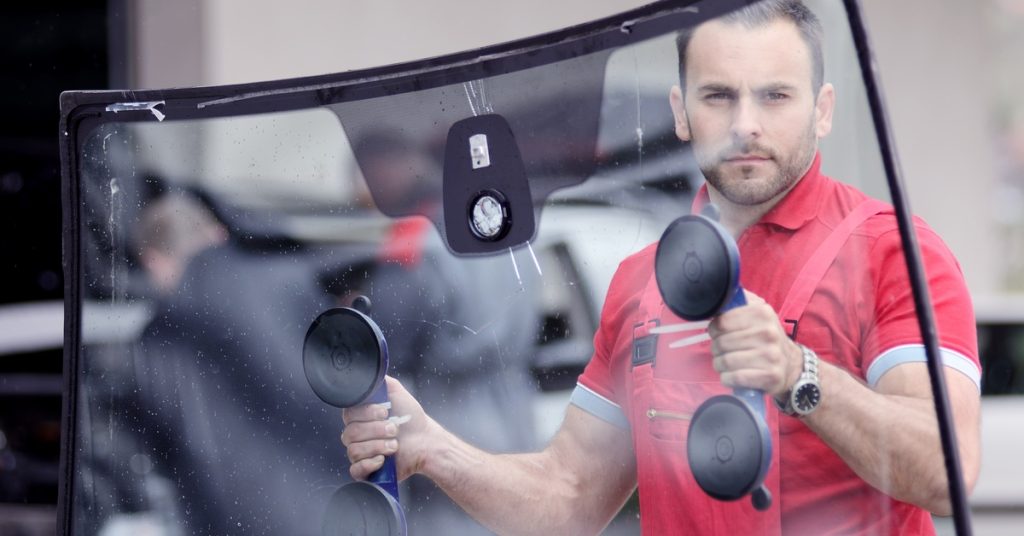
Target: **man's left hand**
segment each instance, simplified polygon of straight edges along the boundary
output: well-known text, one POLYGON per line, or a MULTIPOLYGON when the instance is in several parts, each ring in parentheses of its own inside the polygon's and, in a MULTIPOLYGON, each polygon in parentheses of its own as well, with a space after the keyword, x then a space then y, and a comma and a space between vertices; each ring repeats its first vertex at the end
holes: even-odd
POLYGON ((722 383, 730 387, 744 387, 762 390, 777 398, 793 386, 801 374, 803 358, 801 348, 787 336, 775 311, 764 299, 748 291, 744 291, 747 305, 732 309, 714 318, 707 329, 712 339, 713 366, 719 372, 722 383))

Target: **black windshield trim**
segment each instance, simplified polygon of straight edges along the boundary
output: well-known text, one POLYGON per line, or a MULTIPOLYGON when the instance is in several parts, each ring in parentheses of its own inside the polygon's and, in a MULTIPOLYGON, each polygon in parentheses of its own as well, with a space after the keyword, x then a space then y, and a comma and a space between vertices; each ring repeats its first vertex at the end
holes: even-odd
POLYGON ((76 125, 75 116, 86 115, 112 121, 145 121, 178 120, 276 112, 322 106, 427 89, 516 72, 627 45, 694 25, 750 4, 757 0, 723 0, 719 2, 692 0, 662 0, 607 18, 528 38, 433 58, 368 69, 309 77, 231 85, 157 90, 69 91, 61 95, 62 114, 68 125, 76 125), (157 103, 158 115, 146 108, 114 111, 106 109, 111 106, 137 103, 157 103))

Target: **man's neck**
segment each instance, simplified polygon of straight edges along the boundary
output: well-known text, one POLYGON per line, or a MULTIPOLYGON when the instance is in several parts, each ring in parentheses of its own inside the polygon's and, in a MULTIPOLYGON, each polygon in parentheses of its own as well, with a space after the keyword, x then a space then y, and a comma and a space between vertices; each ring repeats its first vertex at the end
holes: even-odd
POLYGON ((739 239, 740 235, 749 227, 755 223, 777 203, 776 199, 757 205, 750 206, 734 204, 719 193, 719 192, 709 185, 708 190, 710 202, 714 203, 719 209, 720 215, 720 222, 734 238, 739 239))

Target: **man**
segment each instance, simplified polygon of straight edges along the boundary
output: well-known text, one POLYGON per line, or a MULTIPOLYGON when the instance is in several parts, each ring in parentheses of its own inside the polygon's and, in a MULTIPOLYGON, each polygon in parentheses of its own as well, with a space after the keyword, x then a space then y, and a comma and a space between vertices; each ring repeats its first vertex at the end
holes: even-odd
MULTIPOLYGON (((318 516, 332 493, 322 485, 323 475, 337 472, 337 465, 328 461, 334 446, 330 440, 342 431, 334 412, 314 396, 303 374, 294 374, 295 355, 313 318, 330 305, 329 298, 318 286, 310 262, 302 262, 301 253, 277 254, 259 242, 274 235, 240 231, 229 239, 230 221, 224 222, 194 195, 173 191, 151 201, 142 209, 139 239, 143 262, 167 291, 154 301, 152 318, 142 331, 120 383, 126 398, 106 411, 119 420, 117 443, 126 456, 105 455, 104 461, 114 460, 115 490, 124 491, 126 498, 102 512, 122 512, 127 508, 146 510, 171 533, 316 535, 319 529, 308 522, 318 516), (129 460, 141 459, 153 464, 144 471, 129 469, 129 460), (123 444, 133 435, 136 442, 132 451, 123 444)), ((107 529, 125 521, 122 517, 111 517, 107 529)))
MULTIPOLYGON (((471 515, 500 533, 595 533, 603 528, 638 484, 644 533, 934 534, 929 512, 949 516, 951 508, 928 378, 896 224, 889 209, 874 210, 845 233, 840 251, 824 263, 825 273, 793 317, 779 315, 791 293, 802 290, 795 277, 808 263, 820 262, 819 247, 867 200, 864 195, 821 174, 816 142, 830 132, 835 89, 822 81, 821 23, 797 0, 763 2, 702 26, 679 40, 681 84, 669 94, 678 138, 691 144, 708 182, 694 203, 695 212, 711 201, 720 207, 722 224, 737 238, 744 265, 742 277, 749 304, 714 318, 707 331, 712 341, 673 351, 660 339, 653 362, 632 360, 635 342, 651 335, 650 326, 676 322, 652 293, 653 246, 623 261, 611 284, 595 340, 595 352, 577 387, 560 432, 542 452, 498 457, 473 448, 439 427, 396 381, 388 383, 395 414, 413 416, 401 429, 385 420, 387 409, 370 405, 346 411, 344 435, 353 477, 361 479, 381 465, 384 454, 397 454, 400 478, 419 472, 431 478, 471 515), (775 456, 766 483, 776 500, 767 512, 756 512, 748 501, 722 502, 708 498, 695 484, 685 456, 688 415, 706 398, 735 386, 761 389, 776 399, 783 411, 769 408, 768 423, 776 435, 775 456), (806 372, 815 378, 821 401, 793 410, 789 393, 806 372)), ((970 300, 956 261, 935 234, 918 221, 918 233, 934 299, 946 375, 967 487, 972 488, 979 468, 979 370, 970 300)))

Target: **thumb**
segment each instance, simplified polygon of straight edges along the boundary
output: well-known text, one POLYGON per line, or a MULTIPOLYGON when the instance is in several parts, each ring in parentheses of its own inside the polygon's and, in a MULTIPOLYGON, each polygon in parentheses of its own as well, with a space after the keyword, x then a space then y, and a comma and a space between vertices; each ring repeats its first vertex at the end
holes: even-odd
POLYGON ((756 294, 748 290, 743 289, 744 294, 747 304, 762 304, 767 302, 763 298, 756 294))

